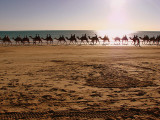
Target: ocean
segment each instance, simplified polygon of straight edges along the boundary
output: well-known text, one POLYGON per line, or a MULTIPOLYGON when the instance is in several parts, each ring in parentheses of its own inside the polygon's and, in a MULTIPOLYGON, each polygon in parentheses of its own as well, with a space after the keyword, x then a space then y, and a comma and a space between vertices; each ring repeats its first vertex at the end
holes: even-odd
POLYGON ((12 38, 14 37, 21 36, 22 38, 27 35, 27 36, 31 36, 33 37, 37 34, 41 35, 40 36, 40 37, 44 37, 45 38, 49 33, 52 37, 53 38, 57 38, 61 35, 64 35, 65 37, 69 37, 72 35, 70 34, 75 34, 75 35, 80 37, 85 34, 87 34, 87 36, 95 36, 96 33, 99 36, 104 37, 104 35, 108 35, 111 41, 112 38, 117 36, 118 37, 122 37, 123 35, 127 35, 129 37, 133 37, 131 36, 138 35, 139 37, 143 37, 145 35, 149 35, 147 36, 151 37, 155 36, 160 35, 160 31, 144 31, 128 32, 122 32, 124 31, 117 32, 111 31, 113 32, 104 31, 88 30, 49 30, 43 31, 45 30, 41 31, 40 30, 38 31, 0 31, 0 37, 2 38, 6 35, 8 35, 11 40, 13 40, 12 38))

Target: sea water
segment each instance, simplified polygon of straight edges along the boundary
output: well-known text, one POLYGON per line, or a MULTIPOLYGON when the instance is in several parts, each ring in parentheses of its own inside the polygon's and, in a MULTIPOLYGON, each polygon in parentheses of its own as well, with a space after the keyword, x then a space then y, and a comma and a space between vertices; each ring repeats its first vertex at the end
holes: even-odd
POLYGON ((52 37, 53 38, 57 38, 61 35, 64 35, 65 37, 69 37, 74 34, 77 36, 81 37, 82 35, 86 34, 91 37, 95 36, 95 34, 98 36, 104 37, 104 35, 110 36, 109 37, 111 41, 112 41, 114 37, 122 37, 123 35, 127 35, 129 37, 133 37, 134 35, 138 35, 140 37, 144 37, 144 35, 149 35, 147 36, 151 37, 155 36, 160 35, 160 31, 139 31, 127 33, 120 32, 122 33, 118 34, 117 32, 117 34, 113 32, 111 35, 109 32, 105 31, 88 30, 48 30, 44 31, 43 29, 43 31, 39 30, 40 31, 0 31, 0 37, 2 38, 6 35, 8 35, 11 40, 14 40, 11 38, 15 37, 14 38, 18 36, 21 36, 23 38, 25 36, 30 36, 35 37, 37 33, 38 34, 40 35, 38 36, 45 38, 49 33, 52 37))

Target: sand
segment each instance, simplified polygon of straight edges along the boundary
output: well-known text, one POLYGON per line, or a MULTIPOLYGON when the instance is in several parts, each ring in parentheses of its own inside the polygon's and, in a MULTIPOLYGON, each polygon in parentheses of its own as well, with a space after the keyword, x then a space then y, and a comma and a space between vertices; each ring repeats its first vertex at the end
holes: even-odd
POLYGON ((137 48, 139 47, 125 46, 118 47, 114 46, 39 46, 10 46, 8 47, 0 47, 0 118, 3 119, 11 118, 26 119, 36 119, 40 118, 47 119, 90 119, 146 119, 160 119, 160 47, 152 46, 137 48), (27 114, 32 113, 32 116, 27 114))

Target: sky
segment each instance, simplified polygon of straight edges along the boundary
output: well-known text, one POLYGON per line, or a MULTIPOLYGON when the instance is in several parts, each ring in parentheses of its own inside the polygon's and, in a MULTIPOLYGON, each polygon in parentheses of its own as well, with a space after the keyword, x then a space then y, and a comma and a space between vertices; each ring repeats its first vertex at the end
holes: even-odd
POLYGON ((160 0, 0 0, 0 31, 11 30, 122 30, 143 31, 160 31, 160 0))

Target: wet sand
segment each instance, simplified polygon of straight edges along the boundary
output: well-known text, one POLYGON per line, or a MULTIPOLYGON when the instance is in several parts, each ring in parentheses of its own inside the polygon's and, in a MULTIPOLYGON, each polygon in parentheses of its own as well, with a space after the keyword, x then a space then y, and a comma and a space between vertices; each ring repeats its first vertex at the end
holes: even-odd
POLYGON ((92 119, 137 119, 160 119, 160 47, 150 47, 152 46, 137 48, 139 47, 123 46, 119 47, 113 46, 57 46, 12 46, 8 47, 0 47, 0 118, 3 119, 9 118, 34 119, 38 118, 49 119, 92 119))

